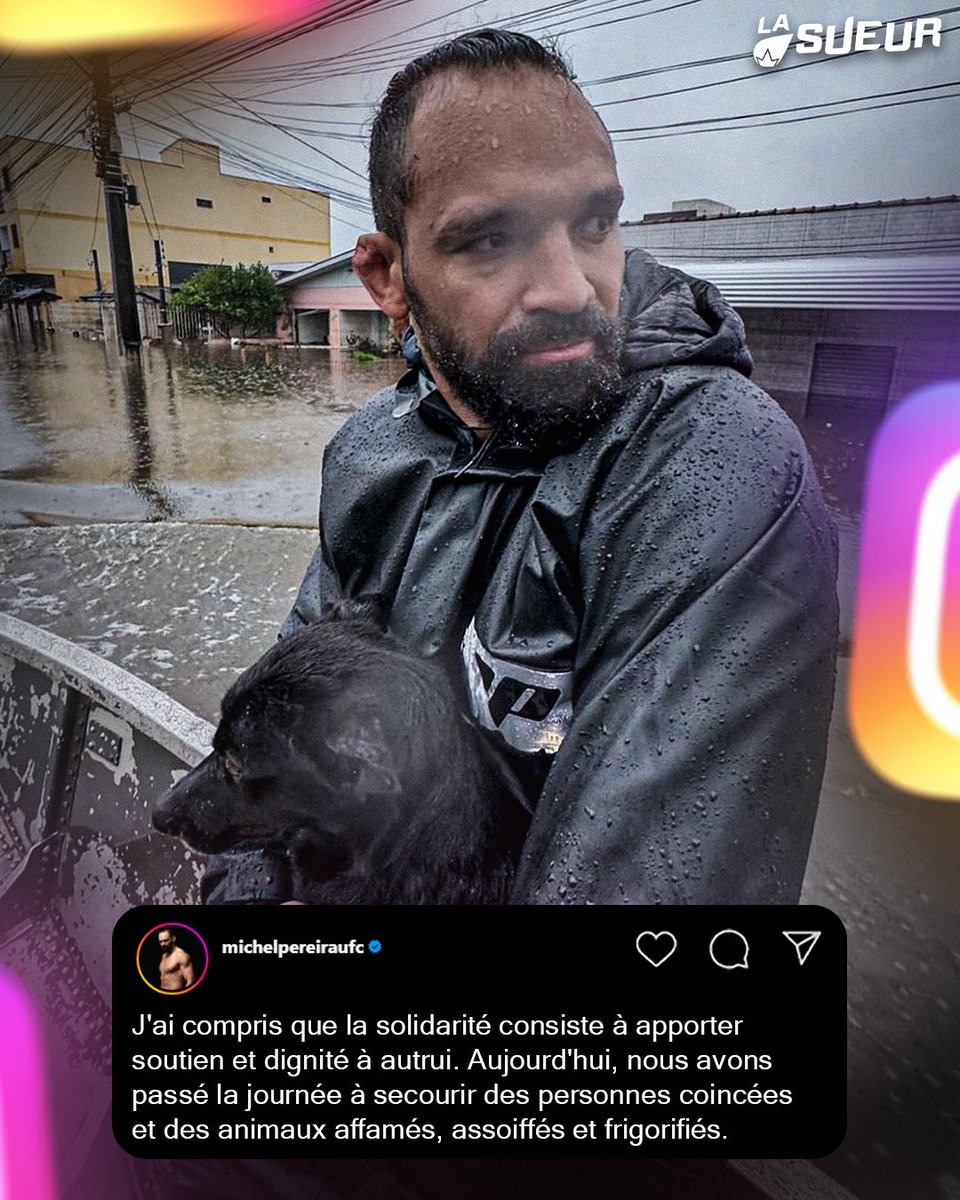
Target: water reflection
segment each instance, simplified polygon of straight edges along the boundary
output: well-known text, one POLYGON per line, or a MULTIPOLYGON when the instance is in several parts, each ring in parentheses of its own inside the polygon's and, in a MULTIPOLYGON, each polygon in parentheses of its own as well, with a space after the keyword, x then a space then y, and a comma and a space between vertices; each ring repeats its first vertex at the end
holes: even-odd
POLYGON ((70 520, 223 520, 259 524, 315 524, 319 464, 323 449, 348 414, 403 371, 399 359, 357 364, 349 352, 265 348, 149 347, 121 357, 109 341, 71 337, 61 329, 36 353, 25 343, 0 335, 0 524, 70 520))
POLYGON ((816 465, 819 479, 828 505, 842 524, 858 521, 862 510, 870 445, 879 427, 880 419, 872 414, 837 412, 829 418, 813 417, 800 422, 800 429, 816 465))
POLYGON ((146 382, 141 357, 134 353, 127 353, 122 358, 119 376, 124 388, 131 444, 133 451, 133 464, 130 483, 134 491, 145 499, 150 507, 151 519, 167 519, 180 515, 179 507, 162 486, 154 482, 154 452, 151 436, 148 409, 146 382))

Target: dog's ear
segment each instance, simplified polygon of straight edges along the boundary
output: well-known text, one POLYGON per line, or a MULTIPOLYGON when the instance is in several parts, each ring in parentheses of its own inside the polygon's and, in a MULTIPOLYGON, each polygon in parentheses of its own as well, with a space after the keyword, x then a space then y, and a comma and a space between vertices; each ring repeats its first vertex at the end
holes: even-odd
POLYGON ((389 618, 389 609, 384 597, 375 593, 368 593, 342 601, 333 607, 327 615, 327 619, 373 628, 382 633, 386 632, 389 618))

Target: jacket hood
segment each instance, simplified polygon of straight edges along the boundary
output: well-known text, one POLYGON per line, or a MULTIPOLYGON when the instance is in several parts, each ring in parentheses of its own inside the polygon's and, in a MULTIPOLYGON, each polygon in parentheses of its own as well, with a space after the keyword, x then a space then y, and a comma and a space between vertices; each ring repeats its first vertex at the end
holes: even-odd
POLYGON ((627 250, 620 311, 625 323, 622 363, 626 375, 646 369, 685 363, 693 363, 731 366, 749 377, 753 367, 742 320, 713 284, 660 264, 648 253, 640 249, 627 250))

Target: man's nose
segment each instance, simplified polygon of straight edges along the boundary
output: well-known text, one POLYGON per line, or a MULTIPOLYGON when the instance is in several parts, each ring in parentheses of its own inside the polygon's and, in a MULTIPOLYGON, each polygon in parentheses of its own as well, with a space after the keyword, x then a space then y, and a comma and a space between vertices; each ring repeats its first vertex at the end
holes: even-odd
POLYGON ((531 255, 530 281, 524 294, 523 304, 527 311, 543 310, 561 313, 577 313, 596 303, 596 292, 585 271, 585 266, 579 249, 566 228, 551 231, 536 244, 531 255))

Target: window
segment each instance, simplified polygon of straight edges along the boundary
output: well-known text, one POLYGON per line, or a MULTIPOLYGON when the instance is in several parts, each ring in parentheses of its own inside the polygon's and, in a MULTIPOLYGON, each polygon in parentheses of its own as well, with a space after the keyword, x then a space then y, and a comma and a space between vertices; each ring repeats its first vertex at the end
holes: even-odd
POLYGON ((19 235, 17 226, 15 223, 10 225, 10 230, 13 248, 16 249, 20 247, 19 235))
POLYGON ((886 345, 817 343, 815 347, 805 416, 836 418, 846 415, 879 419, 887 409, 896 362, 896 347, 886 345))
POLYGON ((201 198, 196 198, 196 205, 198 208, 211 209, 213 208, 213 200, 201 198))
POLYGON ((272 254, 273 252, 274 254, 274 246, 270 245, 269 247, 268 245, 268 252, 272 254))
POLYGON ((272 202, 271 197, 261 195, 261 202, 268 204, 272 202))

